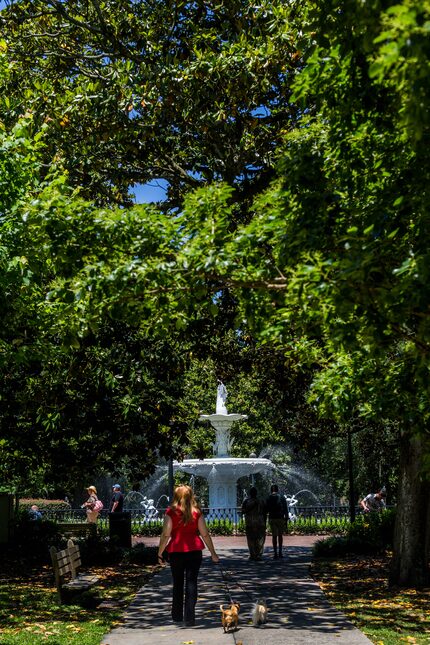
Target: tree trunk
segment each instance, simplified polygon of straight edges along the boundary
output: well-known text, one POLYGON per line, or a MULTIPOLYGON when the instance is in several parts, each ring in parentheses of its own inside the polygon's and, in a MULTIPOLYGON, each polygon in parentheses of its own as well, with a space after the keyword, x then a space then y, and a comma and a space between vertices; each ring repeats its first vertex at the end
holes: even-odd
POLYGON ((429 570, 428 552, 430 519, 429 515, 430 511, 429 497, 430 493, 430 483, 424 476, 422 469, 422 460, 424 441, 418 436, 405 435, 401 439, 400 473, 398 498, 394 540, 394 551, 390 574, 390 584, 395 585, 419 588, 427 585, 430 579, 429 570))
MULTIPOLYGON (((425 557, 426 561, 429 565, 430 566, 430 514, 430 495, 428 496, 427 507, 427 521, 426 538, 426 542, 425 557)), ((430 577, 430 572, 429 575, 430 577)))

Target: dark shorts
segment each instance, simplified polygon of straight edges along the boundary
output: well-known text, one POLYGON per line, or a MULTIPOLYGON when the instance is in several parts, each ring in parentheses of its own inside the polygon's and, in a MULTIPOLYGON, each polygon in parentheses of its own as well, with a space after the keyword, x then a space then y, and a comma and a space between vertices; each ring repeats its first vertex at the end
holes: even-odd
POLYGON ((269 523, 272 535, 273 536, 282 536, 286 531, 286 524, 285 519, 281 518, 282 519, 269 519, 269 523))

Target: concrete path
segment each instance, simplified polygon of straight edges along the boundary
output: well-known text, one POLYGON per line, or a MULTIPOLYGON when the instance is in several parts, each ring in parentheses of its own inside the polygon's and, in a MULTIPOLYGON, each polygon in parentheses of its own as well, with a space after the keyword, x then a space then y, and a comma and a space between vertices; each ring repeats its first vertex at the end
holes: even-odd
POLYGON ((245 539, 241 538, 214 538, 216 548, 221 558, 221 566, 226 573, 230 593, 233 599, 241 603, 239 626, 235 632, 224 634, 221 624, 219 605, 228 603, 228 594, 218 566, 212 563, 206 550, 199 578, 199 596, 196 611, 196 627, 190 628, 172 625, 170 614, 171 582, 170 569, 166 567, 154 576, 149 584, 142 588, 126 611, 123 624, 113 630, 103 638, 102 645, 243 645, 284 645, 290 643, 296 645, 369 645, 370 641, 339 612, 330 605, 319 587, 310 576, 311 546, 315 539, 291 536, 286 539, 285 556, 283 560, 273 560, 270 545, 266 542, 264 558, 262 562, 249 562, 245 539), (259 628, 254 627, 250 621, 252 601, 261 596, 265 597, 269 608, 269 623, 259 628))

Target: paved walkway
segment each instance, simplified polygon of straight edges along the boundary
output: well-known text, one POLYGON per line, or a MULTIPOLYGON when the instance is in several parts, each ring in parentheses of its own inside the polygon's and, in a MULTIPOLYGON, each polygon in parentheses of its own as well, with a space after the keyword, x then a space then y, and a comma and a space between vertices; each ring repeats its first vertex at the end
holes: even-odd
MULTIPOLYGON (((219 567, 213 564, 205 550, 199 578, 199 596, 196 611, 196 627, 190 628, 173 626, 170 617, 171 579, 169 567, 165 567, 153 577, 150 583, 141 589, 125 613, 123 624, 113 630, 103 638, 102 645, 259 645, 270 642, 270 645, 301 644, 324 645, 369 645, 370 641, 339 612, 330 605, 319 587, 309 575, 312 544, 316 538, 296 536, 290 536, 285 539, 284 560, 272 560, 270 541, 266 541, 264 559, 260 562, 249 562, 246 541, 242 538, 215 538, 214 542, 221 559, 221 566, 227 573, 231 596, 241 603, 239 626, 235 632, 224 634, 221 624, 219 605, 229 602, 219 567), (269 608, 269 623, 259 628, 254 627, 250 621, 250 614, 253 600, 261 596, 265 597, 269 608), (236 585, 235 581, 239 582, 243 589, 236 585)), ((144 539, 147 544, 155 542, 144 539)))

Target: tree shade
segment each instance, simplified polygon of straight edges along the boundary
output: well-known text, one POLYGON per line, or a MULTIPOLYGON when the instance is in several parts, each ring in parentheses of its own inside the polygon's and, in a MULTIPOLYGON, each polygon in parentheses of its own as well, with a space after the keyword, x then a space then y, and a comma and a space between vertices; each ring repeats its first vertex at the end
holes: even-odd
MULTIPOLYGON (((192 137, 182 138, 184 157, 193 160, 183 176, 181 162, 172 183, 170 206, 182 206, 174 218, 150 208, 101 210, 71 194, 63 179, 45 183, 36 200, 23 200, 33 179, 20 170, 10 171, 11 185, 5 183, 5 205, 11 215, 6 226, 18 229, 28 257, 21 252, 7 259, 4 285, 15 290, 11 318, 37 311, 34 326, 35 338, 41 321, 76 350, 105 317, 130 322, 161 336, 173 328, 184 334, 192 321, 220 312, 220 294, 232 294, 237 329, 246 329, 317 372, 310 393, 311 400, 325 414, 343 425, 356 418, 388 419, 400 425, 402 455, 393 580, 402 584, 424 585, 428 579, 429 526, 428 439, 428 228, 428 85, 427 80, 429 7, 426 2, 350 4, 329 1, 300 4, 302 52, 295 52, 299 74, 288 78, 287 104, 295 102, 294 119, 282 114, 283 126, 262 145, 267 165, 251 164, 251 178, 238 174, 238 165, 221 167, 215 154, 210 170, 196 165, 192 137), (189 193, 185 187, 202 183, 202 176, 206 181, 225 180, 189 193), (41 281, 51 286, 41 306, 41 281), (276 171, 273 162, 275 148, 278 160, 276 171)), ((33 106, 31 119, 47 136, 37 134, 41 157, 52 159, 53 148, 60 148, 54 163, 67 165, 73 183, 82 183, 85 193, 101 200, 106 181, 93 158, 87 174, 69 168, 75 149, 79 165, 88 157, 81 148, 66 148, 70 113, 47 114, 37 107, 36 69, 19 80, 33 106)), ((241 119, 222 116, 222 106, 209 116, 210 124, 221 124, 215 135, 224 143, 221 161, 228 159, 228 140, 236 141, 229 127, 241 119)), ((11 60, 3 82, 10 105, 5 127, 12 124, 22 107, 19 96, 10 90, 18 70, 11 60)), ((26 11, 35 3, 20 3, 7 17, 8 51, 25 62, 25 37, 12 46, 15 12, 26 11)), ((53 58, 40 57, 38 64, 47 66, 44 104, 58 105, 53 58)), ((129 173, 114 174, 106 170, 112 185, 104 195, 109 202, 133 179, 129 173)), ((282 8, 277 7, 275 36, 290 47, 289 23, 282 19, 282 8)), ((134 121, 132 94, 123 97, 132 110, 109 122, 112 127, 134 121)), ((67 80, 89 75, 70 65, 63 51, 67 80)), ((48 22, 60 14, 72 24, 60 2, 52 2, 48 22)), ((28 344, 19 336, 7 346, 24 354, 28 344)), ((224 60, 219 43, 214 49, 205 45, 205 54, 224 60)), ((75 141, 88 141, 91 128, 74 131, 75 141)), ((120 76, 133 65, 122 50, 120 76)), ((110 152, 97 138, 92 141, 97 154, 110 152)), ((173 126, 176 140, 175 121, 169 109, 161 111, 173 126)), ((241 86, 239 72, 228 92, 241 86)), ((238 33, 226 58, 233 59, 238 33)), ((255 110, 265 103, 259 98, 250 109, 255 110)), ((133 158, 130 142, 122 147, 133 158)), ((273 95, 284 96, 277 84, 273 95)), ((182 158, 175 147, 174 163, 182 158)), ((197 99, 191 102, 205 115, 197 99)), ((145 148, 150 161, 153 149, 145 148)), ((272 108, 267 121, 274 121, 272 108)), ((113 43, 114 32, 106 34, 113 43)))

